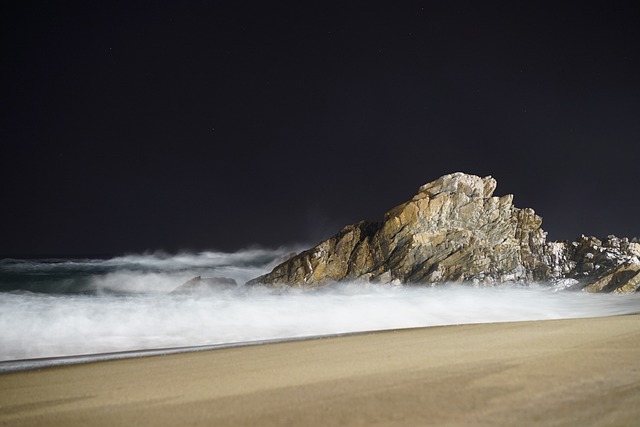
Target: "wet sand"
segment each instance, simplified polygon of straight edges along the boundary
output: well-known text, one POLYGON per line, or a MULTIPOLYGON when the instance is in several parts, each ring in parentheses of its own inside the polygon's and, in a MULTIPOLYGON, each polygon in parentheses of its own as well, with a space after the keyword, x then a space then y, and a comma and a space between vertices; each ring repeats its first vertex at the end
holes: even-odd
POLYGON ((22 426, 129 425, 154 426, 172 425, 259 426, 283 425, 302 426, 348 425, 353 426, 475 425, 552 426, 632 426, 640 420, 640 315, 601 318, 454 326, 390 331, 312 340, 101 362, 0 375, 0 425, 22 426))

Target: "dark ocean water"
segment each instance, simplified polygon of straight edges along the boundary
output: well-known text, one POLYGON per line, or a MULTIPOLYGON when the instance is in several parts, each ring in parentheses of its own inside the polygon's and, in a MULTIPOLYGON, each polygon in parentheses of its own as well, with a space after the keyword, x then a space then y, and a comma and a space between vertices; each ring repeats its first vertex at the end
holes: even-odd
POLYGON ((595 295, 571 291, 562 291, 547 284, 523 287, 516 285, 491 288, 476 288, 463 286, 425 287, 418 288, 355 284, 341 284, 310 292, 292 290, 287 292, 258 288, 227 288, 199 294, 169 295, 170 291, 195 276, 234 278, 239 285, 268 271, 290 252, 291 247, 274 250, 256 249, 229 253, 209 252, 173 255, 161 254, 132 255, 107 259, 0 259, 0 361, 179 347, 222 345, 245 342, 400 328, 472 323, 607 316, 640 312, 640 296, 595 295))
POLYGON ((268 270, 281 258, 292 251, 288 249, 269 250, 255 249, 232 253, 206 252, 195 254, 170 255, 161 253, 123 256, 103 259, 81 258, 16 259, 8 258, 0 260, 0 292, 24 291, 58 295, 78 294, 93 295, 113 294, 120 295, 159 293, 166 293, 193 277, 200 275, 204 277, 231 277, 241 284, 268 270))

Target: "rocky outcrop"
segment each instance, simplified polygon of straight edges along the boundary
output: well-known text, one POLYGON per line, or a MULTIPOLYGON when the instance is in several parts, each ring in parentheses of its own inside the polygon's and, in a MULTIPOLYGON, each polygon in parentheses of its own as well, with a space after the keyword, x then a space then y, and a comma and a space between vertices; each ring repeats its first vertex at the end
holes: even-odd
POLYGON ((640 286, 640 243, 624 238, 609 236, 601 240, 594 237, 584 235, 573 242, 549 242, 545 247, 544 262, 550 266, 549 279, 553 281, 563 281, 571 286, 590 292, 603 292, 626 293, 636 292, 640 286))
POLYGON ((493 196, 497 183, 493 178, 454 172, 422 186, 413 198, 387 212, 381 222, 364 221, 345 227, 334 236, 276 266, 272 272, 251 281, 247 285, 315 287, 338 281, 346 281, 405 284, 431 284, 459 282, 489 285, 507 282, 524 282, 550 281, 594 291, 635 292, 640 286, 639 266, 640 244, 611 236, 603 241, 590 237, 582 237, 576 242, 546 242, 546 234, 541 228, 542 218, 529 208, 521 209, 513 206, 513 195, 493 196))
POLYGON ((196 276, 176 288, 169 293, 172 295, 177 295, 207 292, 214 290, 237 288, 237 283, 234 279, 221 277, 203 278, 200 276, 196 276))

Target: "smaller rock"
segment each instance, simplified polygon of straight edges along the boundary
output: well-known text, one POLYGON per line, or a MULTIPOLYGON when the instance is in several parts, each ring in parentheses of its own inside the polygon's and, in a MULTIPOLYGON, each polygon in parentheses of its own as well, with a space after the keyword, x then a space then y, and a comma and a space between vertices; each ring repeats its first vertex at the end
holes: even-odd
POLYGON ((577 279, 560 279, 554 282, 553 286, 556 291, 561 290, 580 289, 580 283, 577 279))
POLYGON ((640 265, 633 263, 628 263, 621 266, 608 274, 605 275, 595 282, 585 287, 584 290, 588 292, 612 292, 620 294, 636 292, 640 286, 640 265))
POLYGON ((196 276, 170 292, 171 295, 179 295, 203 292, 209 292, 214 290, 229 289, 237 288, 237 283, 234 279, 221 277, 203 278, 200 276, 196 276))

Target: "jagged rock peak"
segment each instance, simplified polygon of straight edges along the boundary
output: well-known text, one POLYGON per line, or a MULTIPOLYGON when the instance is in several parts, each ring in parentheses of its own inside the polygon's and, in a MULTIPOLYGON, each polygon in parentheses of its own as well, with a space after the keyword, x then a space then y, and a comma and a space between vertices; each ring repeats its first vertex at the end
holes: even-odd
POLYGON ((497 184, 495 179, 455 172, 423 185, 412 199, 389 210, 381 222, 362 221, 345 227, 332 237, 276 266, 270 273, 249 281, 247 285, 263 285, 277 287, 315 287, 342 281, 405 284, 428 284, 469 282, 479 285, 490 285, 506 282, 535 282, 562 283, 563 287, 583 288, 589 291, 629 293, 640 289, 640 244, 610 236, 603 241, 583 236, 576 242, 546 242, 546 233, 541 229, 542 219, 532 208, 515 208, 512 195, 492 196, 497 184))
POLYGON ((445 175, 434 181, 426 184, 419 188, 419 193, 424 193, 431 197, 444 192, 453 193, 462 193, 470 197, 491 197, 496 188, 497 184, 496 180, 490 176, 482 178, 478 176, 466 174, 462 172, 458 172, 445 175))
POLYGON ((291 286, 310 287, 343 280, 369 281, 384 283, 433 283, 473 281, 487 284, 508 281, 533 280, 542 268, 538 255, 546 238, 541 228, 542 219, 531 209, 518 209, 513 206, 511 195, 492 197, 497 182, 491 177, 484 178, 459 172, 444 176, 421 187, 417 196, 385 213, 383 222, 362 222, 346 227, 331 238, 277 266, 271 273, 253 280, 249 284, 260 283, 275 286, 291 286))

